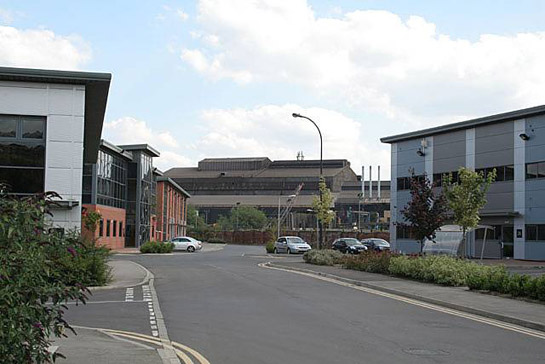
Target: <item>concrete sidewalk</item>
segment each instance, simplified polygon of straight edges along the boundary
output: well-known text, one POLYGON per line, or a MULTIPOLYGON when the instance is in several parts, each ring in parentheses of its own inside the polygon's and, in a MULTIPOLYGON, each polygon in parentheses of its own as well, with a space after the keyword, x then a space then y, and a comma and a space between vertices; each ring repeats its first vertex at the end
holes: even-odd
POLYGON ((148 363, 155 364, 163 364, 163 361, 156 349, 150 346, 119 339, 96 330, 90 329, 76 328, 77 336, 71 332, 67 332, 67 338, 56 338, 52 346, 58 346, 57 352, 62 353, 66 358, 66 360, 59 359, 58 363, 75 364, 126 364, 144 364, 148 363))
POLYGON ((459 287, 450 287, 418 282, 384 275, 363 272, 336 267, 311 265, 303 262, 282 262, 276 261, 269 264, 270 266, 313 273, 342 281, 425 302, 518 325, 537 330, 545 331, 545 304, 535 303, 471 291, 467 288, 459 287))
POLYGON ((99 287, 89 287, 93 291, 98 290, 133 287, 143 284, 150 278, 150 273, 145 268, 138 264, 128 260, 111 260, 107 263, 112 269, 112 281, 107 286, 99 287))

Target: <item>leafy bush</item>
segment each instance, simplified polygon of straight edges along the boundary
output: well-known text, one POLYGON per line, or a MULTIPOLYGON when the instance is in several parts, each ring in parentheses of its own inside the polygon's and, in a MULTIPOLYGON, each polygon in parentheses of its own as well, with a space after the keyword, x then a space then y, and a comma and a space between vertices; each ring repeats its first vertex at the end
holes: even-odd
POLYGON ((275 242, 274 241, 270 241, 266 244, 265 248, 267 253, 274 253, 275 246, 275 242))
POLYGON ((471 270, 471 271, 468 275, 466 282, 467 286, 471 289, 478 290, 495 291, 504 293, 507 286, 505 283, 509 279, 509 275, 504 266, 484 266, 478 265, 471 270))
POLYGON ((311 250, 304 253, 303 258, 306 263, 318 265, 326 265, 330 266, 342 263, 344 258, 343 254, 339 252, 334 250, 327 249, 325 250, 311 250))
POLYGON ((390 262, 392 255, 389 251, 378 252, 374 251, 367 251, 358 255, 346 256, 344 259, 344 267, 348 269, 358 270, 363 271, 374 273, 381 273, 385 274, 389 273, 390 262))
POLYGON ((84 260, 81 255, 81 240, 75 235, 64 236, 58 233, 50 232, 47 216, 53 197, 59 197, 53 193, 47 193, 42 196, 22 199, 13 199, 0 195, 0 355, 3 363, 38 363, 51 362, 63 354, 51 354, 47 351, 52 336, 61 336, 66 329, 72 330, 70 326, 63 318, 66 300, 86 302, 88 291, 83 282, 91 280, 92 274, 80 267, 77 261, 84 260))
POLYGON ((217 238, 210 238, 212 239, 208 239, 207 242, 211 244, 226 244, 226 243, 223 239, 217 238))
POLYGON ((394 275, 411 278, 417 280, 445 285, 456 286, 465 286, 469 273, 480 267, 477 264, 461 259, 444 256, 431 256, 421 257, 400 256, 391 258, 390 263, 389 272, 394 275))
POLYGON ((173 251, 174 247, 174 243, 169 242, 150 241, 141 245, 140 250, 141 253, 170 253, 173 251))

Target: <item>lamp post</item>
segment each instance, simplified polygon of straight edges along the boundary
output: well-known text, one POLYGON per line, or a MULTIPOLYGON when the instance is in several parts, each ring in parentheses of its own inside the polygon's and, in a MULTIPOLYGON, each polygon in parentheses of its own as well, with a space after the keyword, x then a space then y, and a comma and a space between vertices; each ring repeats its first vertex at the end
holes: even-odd
MULTIPOLYGON (((280 227, 281 223, 280 219, 281 207, 281 195, 279 195, 278 201, 278 205, 277 224, 277 240, 280 236, 280 227)), ((287 201, 288 203, 291 199, 296 197, 295 193, 291 195, 287 196, 284 197, 287 197, 287 201)))
MULTIPOLYGON (((323 176, 323 141, 322 134, 317 124, 310 118, 300 114, 296 113, 292 113, 293 118, 303 118, 308 120, 315 126, 318 131, 320 139, 320 168, 319 183, 323 176)), ((318 249, 320 249, 323 245, 323 223, 320 219, 319 224, 319 228, 318 249)), ((322 201, 322 191, 318 186, 319 190, 319 194, 320 204, 322 201)))

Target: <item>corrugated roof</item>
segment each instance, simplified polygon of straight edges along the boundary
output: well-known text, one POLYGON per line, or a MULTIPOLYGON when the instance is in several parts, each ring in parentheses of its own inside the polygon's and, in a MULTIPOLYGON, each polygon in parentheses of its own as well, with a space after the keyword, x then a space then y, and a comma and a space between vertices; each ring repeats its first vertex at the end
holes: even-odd
POLYGON ((493 115, 469 120, 435 127, 412 132, 386 137, 379 139, 384 143, 391 143, 418 138, 420 138, 432 135, 449 132, 457 130, 466 129, 487 124, 515 120, 536 115, 545 114, 545 105, 544 105, 534 107, 512 111, 493 115))
MULTIPOLYGON (((279 195, 193 195, 188 203, 195 206, 204 207, 231 207, 236 206, 238 202, 242 205, 258 207, 278 207, 278 203, 279 195)), ((315 195, 298 195, 292 207, 311 207, 315 195)), ((281 202, 285 204, 286 195, 281 195, 281 202)))

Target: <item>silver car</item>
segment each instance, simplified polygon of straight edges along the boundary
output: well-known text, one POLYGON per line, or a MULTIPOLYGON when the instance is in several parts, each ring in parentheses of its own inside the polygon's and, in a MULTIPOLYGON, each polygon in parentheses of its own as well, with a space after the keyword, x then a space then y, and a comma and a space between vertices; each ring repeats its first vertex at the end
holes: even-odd
POLYGON ((279 238, 275 243, 274 252, 275 254, 282 253, 286 253, 290 254, 301 253, 311 250, 311 246, 299 237, 295 236, 284 236, 279 238))
POLYGON ((200 250, 202 249, 202 245, 201 241, 195 239, 190 237, 183 236, 181 237, 176 237, 171 240, 171 242, 175 244, 174 250, 184 250, 190 252, 195 252, 196 250, 200 250))

